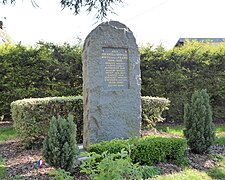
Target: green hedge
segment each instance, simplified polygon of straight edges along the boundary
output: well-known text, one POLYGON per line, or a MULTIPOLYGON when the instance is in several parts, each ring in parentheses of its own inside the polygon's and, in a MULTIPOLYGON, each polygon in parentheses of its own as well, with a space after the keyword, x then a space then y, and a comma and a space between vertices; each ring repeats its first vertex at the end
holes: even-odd
MULTIPOLYGON (((71 112, 74 116, 75 122, 78 128, 77 133, 77 142, 82 144, 83 140, 83 103, 81 95, 76 97, 58 97, 38 98, 34 98, 19 100, 15 101, 11 103, 11 109, 14 125, 20 137, 24 142, 27 146, 34 144, 34 143, 39 144, 42 142, 47 133, 49 126, 50 119, 54 116, 56 117, 59 115, 66 117, 71 112)), ((143 108, 144 110, 142 116, 146 117, 150 122, 143 122, 144 129, 146 126, 151 125, 151 126, 157 122, 162 120, 161 115, 162 111, 167 108, 169 104, 169 100, 162 98, 146 97, 142 97, 143 108), (150 114, 146 111, 149 110, 150 114)))
POLYGON ((161 117, 162 114, 164 110, 168 110, 169 108, 170 102, 168 99, 164 98, 156 97, 143 96, 141 97, 142 107, 142 129, 146 128, 150 128, 156 125, 157 122, 163 122, 165 119, 161 117))
MULTIPOLYGON (((206 43, 199 43, 193 42, 182 47, 166 50, 160 46, 155 48, 149 45, 140 48, 141 62, 142 90, 142 96, 165 97, 171 101, 170 108, 165 114, 167 119, 179 121, 183 121, 183 107, 189 100, 192 94, 195 90, 206 89, 210 96, 210 102, 213 109, 214 119, 225 119, 225 88, 224 84, 225 80, 225 43, 216 46, 212 46, 206 43)), ((0 115, 10 116, 10 103, 18 99, 56 96, 70 96, 82 94, 82 70, 81 55, 82 49, 80 45, 71 46, 67 44, 61 46, 49 43, 44 43, 40 42, 34 47, 29 47, 19 44, 15 45, 5 44, 0 47, 0 91, 1 95, 0 102, 0 115)))
POLYGON ((143 165, 152 165, 158 162, 167 161, 167 160, 178 161, 182 159, 184 157, 186 148, 187 148, 187 143, 185 139, 179 138, 152 137, 151 135, 151 137, 139 138, 124 140, 119 139, 115 139, 111 141, 105 141, 95 144, 89 146, 87 150, 89 151, 87 152, 94 152, 100 154, 101 154, 105 151, 108 151, 110 153, 115 153, 120 152, 123 148, 129 152, 130 150, 131 154, 132 162, 136 163, 138 162, 143 165))
POLYGON ((19 137, 23 140, 24 145, 28 147, 37 144, 37 145, 41 144, 43 140, 47 134, 49 127, 50 120, 53 116, 57 117, 59 115, 66 118, 70 112, 74 117, 75 124, 77 125, 77 143, 81 143, 83 139, 83 133, 82 135, 83 129, 83 100, 81 96, 76 97, 62 97, 40 98, 36 98, 26 99, 14 101, 11 105, 12 116, 14 123, 15 128, 18 133, 19 137))
POLYGON ((166 118, 171 120, 182 121, 183 119, 183 107, 191 98, 192 93, 196 90, 206 89, 210 96, 210 102, 213 108, 214 119, 225 119, 225 84, 224 86, 225 78, 225 43, 222 43, 215 46, 207 43, 203 43, 191 42, 193 43, 188 43, 184 46, 179 48, 174 48, 170 50, 166 50, 160 46, 154 49, 151 45, 140 48, 141 59, 142 91, 142 95, 146 96, 147 95, 163 97, 170 99, 171 103, 170 108, 166 113, 166 118))
POLYGON ((38 42, 35 47, 30 47, 19 44, 14 45, 12 44, 6 44, 0 45, 0 72, 1 76, 0 81, 0 92, 1 96, 0 101, 0 116, 4 115, 6 117, 10 118, 10 103, 16 100, 27 98, 36 98, 62 96, 68 96, 81 95, 82 91, 82 72, 81 55, 82 49, 80 45, 71 46, 67 44, 61 45, 57 45, 49 43, 38 42))

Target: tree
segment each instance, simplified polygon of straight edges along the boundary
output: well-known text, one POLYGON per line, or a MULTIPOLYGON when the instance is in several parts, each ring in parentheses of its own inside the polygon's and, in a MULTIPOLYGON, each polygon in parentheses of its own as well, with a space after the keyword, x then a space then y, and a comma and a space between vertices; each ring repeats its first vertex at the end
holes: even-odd
MULTIPOLYGON (((117 3, 122 3, 122 0, 61 0, 60 2, 61 6, 63 9, 68 8, 73 11, 74 11, 74 14, 77 15, 80 13, 81 9, 85 8, 87 12, 92 12, 94 8, 96 11, 97 9, 96 18, 99 19, 104 19, 107 15, 108 12, 113 13, 113 10, 112 5, 116 4, 117 3)), ((15 4, 16 2, 16 0, 0 0, 0 3, 4 5, 8 3, 15 4)), ((38 7, 38 5, 35 0, 30 0, 34 7, 38 7)))

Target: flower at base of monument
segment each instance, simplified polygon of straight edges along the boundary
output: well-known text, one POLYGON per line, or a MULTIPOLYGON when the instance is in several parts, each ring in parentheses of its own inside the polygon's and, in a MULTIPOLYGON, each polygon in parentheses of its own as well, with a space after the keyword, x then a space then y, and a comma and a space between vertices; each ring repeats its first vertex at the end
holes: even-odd
POLYGON ((41 159, 37 161, 37 165, 39 168, 43 166, 41 165, 45 165, 45 161, 42 159, 41 159))

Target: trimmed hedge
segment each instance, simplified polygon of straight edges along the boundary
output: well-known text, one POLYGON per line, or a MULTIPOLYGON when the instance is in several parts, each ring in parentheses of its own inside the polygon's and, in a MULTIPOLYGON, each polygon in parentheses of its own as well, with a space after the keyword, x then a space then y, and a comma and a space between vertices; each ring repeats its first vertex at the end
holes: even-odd
POLYGON ((170 50, 166 50, 161 46, 154 48, 150 45, 140 48, 141 60, 142 91, 142 95, 147 95, 163 97, 170 99, 171 103, 170 109, 166 113, 166 119, 169 119, 173 121, 183 121, 183 114, 184 104, 189 103, 192 93, 196 90, 206 89, 210 96, 210 103, 213 109, 214 119, 220 120, 225 119, 225 70, 225 43, 221 43, 214 46, 209 43, 205 43, 191 42, 179 48, 174 48, 170 50))
POLYGON ((36 144, 38 145, 42 143, 43 140, 47 134, 49 127, 50 121, 53 116, 57 117, 59 115, 66 118, 70 112, 74 117, 74 121, 77 126, 77 143, 81 143, 83 139, 82 131, 83 133, 83 100, 81 96, 75 97, 62 97, 40 98, 36 98, 26 99, 14 101, 11 105, 12 116, 14 123, 15 128, 18 133, 19 137, 23 140, 25 146, 29 147, 30 146, 36 144))
MULTIPOLYGON (((66 118, 69 113, 73 114, 78 129, 77 132, 77 142, 82 144, 83 140, 83 101, 81 95, 76 97, 59 97, 37 98, 33 98, 14 101, 11 105, 11 109, 14 125, 20 137, 28 146, 31 144, 37 143, 37 144, 41 143, 44 138, 47 134, 48 129, 50 120, 53 116, 58 117, 56 116, 60 115, 66 118)), ((142 105, 144 110, 142 112, 142 117, 144 117, 150 121, 143 122, 144 129, 146 126, 151 125, 151 126, 157 122, 162 120, 161 115, 162 111, 169 106, 169 100, 162 98, 146 97, 142 97, 142 105)))
POLYGON ((18 44, 6 44, 0 45, 0 92, 1 96, 0 101, 0 116, 4 115, 6 118, 10 118, 10 105, 13 101, 26 98, 35 98, 68 96, 81 95, 82 91, 82 70, 81 55, 82 49, 80 44, 72 46, 68 44, 58 45, 50 43, 38 42, 35 47, 31 47, 18 44))
POLYGON ((116 139, 109 141, 105 141, 95 144, 89 146, 87 150, 89 151, 87 152, 94 152, 98 154, 102 154, 105 150, 106 151, 110 153, 115 153, 119 152, 124 148, 128 153, 131 149, 131 158, 134 163, 138 162, 143 165, 152 165, 158 162, 169 160, 179 161, 180 160, 184 157, 186 148, 187 148, 187 142, 185 139, 181 138, 174 138, 156 137, 148 136, 150 137, 140 138, 135 138, 126 140, 116 139))
POLYGON ((151 127, 155 126, 157 122, 163 122, 165 119, 161 117, 162 114, 164 110, 168 110, 169 108, 170 102, 169 100, 165 98, 155 97, 146 96, 142 96, 141 98, 142 106, 142 129, 151 127))
MULTIPOLYGON (((142 95, 145 96, 164 97, 170 99, 171 103, 170 108, 166 113, 166 118, 175 121, 183 121, 183 114, 184 104, 188 103, 194 90, 206 89, 210 96, 210 102, 213 109, 214 119, 225 120, 225 87, 224 89, 225 76, 224 72, 225 66, 225 43, 221 43, 215 46, 205 43, 201 43, 193 42, 179 48, 174 48, 170 50, 166 50, 161 46, 154 48, 150 45, 140 48, 141 62, 142 90, 142 95)), ((35 47, 27 47, 20 44, 15 45, 5 44, 0 47, 0 92, 1 96, 0 101, 0 116, 4 115, 10 117, 10 103, 16 100, 31 97, 36 98, 40 97, 82 95, 82 70, 81 55, 82 49, 80 45, 71 46, 67 44, 61 45, 57 45, 50 43, 39 42, 35 47)))

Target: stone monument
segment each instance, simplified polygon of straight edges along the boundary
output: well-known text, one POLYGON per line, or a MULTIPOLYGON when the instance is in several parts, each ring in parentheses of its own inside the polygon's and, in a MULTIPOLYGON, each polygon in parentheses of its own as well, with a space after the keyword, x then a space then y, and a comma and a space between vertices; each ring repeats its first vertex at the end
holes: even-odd
POLYGON ((116 138, 126 138, 139 136, 141 127, 141 99, 140 60, 138 49, 135 39, 131 30, 119 22, 115 21, 102 23, 89 33, 85 41, 82 55, 83 71, 83 94, 84 116, 84 125, 83 144, 86 149, 88 145, 105 140, 110 140, 116 138))

